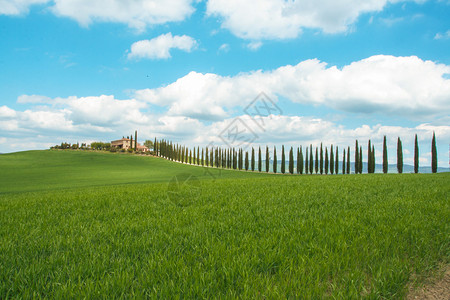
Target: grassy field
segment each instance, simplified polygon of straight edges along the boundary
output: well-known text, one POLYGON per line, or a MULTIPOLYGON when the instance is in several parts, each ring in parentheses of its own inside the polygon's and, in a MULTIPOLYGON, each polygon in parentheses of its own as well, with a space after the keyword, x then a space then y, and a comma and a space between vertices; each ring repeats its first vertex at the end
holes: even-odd
POLYGON ((215 180, 200 168, 183 165, 155 158, 113 154, 52 151, 40 151, 0 155, 1 180, 0 187, 0 298, 17 297, 82 298, 115 297, 204 298, 376 298, 403 298, 407 284, 428 275, 440 265, 448 264, 450 256, 450 174, 388 174, 321 176, 291 176, 250 174, 245 172, 225 171, 215 180), (199 180, 191 180, 175 191, 169 183, 173 176, 183 173, 194 174, 199 180))

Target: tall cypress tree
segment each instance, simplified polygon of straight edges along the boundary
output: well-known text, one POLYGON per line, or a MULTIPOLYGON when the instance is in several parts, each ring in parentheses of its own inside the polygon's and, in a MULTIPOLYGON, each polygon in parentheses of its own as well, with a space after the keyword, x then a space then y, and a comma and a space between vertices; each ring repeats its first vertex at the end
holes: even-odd
POLYGON ((375 161, 375 149, 373 143, 372 145, 372 149, 371 153, 372 157, 371 160, 372 168, 371 172, 372 171, 371 173, 375 173, 376 162, 375 161))
POLYGON ((248 171, 249 167, 248 151, 245 151, 245 170, 248 171))
POLYGON ((300 150, 297 146, 297 157, 296 162, 297 160, 296 167, 296 173, 299 174, 300 174, 300 150))
POLYGON ((355 161, 354 166, 355 170, 355 174, 358 174, 359 172, 359 151, 358 140, 356 140, 355 145, 355 161))
POLYGON ((261 149, 259 146, 258 153, 258 171, 261 172, 262 168, 262 160, 261 149))
POLYGON ((369 173, 373 173, 371 172, 372 168, 372 161, 371 163, 372 158, 371 149, 372 151, 371 141, 369 138, 368 145, 368 155, 367 168, 367 172, 369 173))
POLYGON ((336 146, 335 162, 335 174, 339 174, 339 165, 338 146, 336 146))
POLYGON ((237 154, 235 149, 233 147, 232 153, 233 151, 233 169, 237 169, 237 154))
POLYGON ((414 172, 417 173, 418 173, 419 169, 419 153, 418 138, 416 133, 415 138, 414 156, 414 172))
POLYGON ((308 174, 309 172, 309 162, 308 147, 304 148, 306 149, 305 152, 306 150, 305 155, 305 174, 308 174))
POLYGON ((328 174, 329 161, 328 158, 328 151, 326 146, 325 151, 325 174, 328 174))
POLYGON ((281 173, 283 173, 284 175, 285 171, 285 152, 284 145, 282 145, 282 154, 281 169, 281 173))
POLYGON ((402 173, 403 171, 403 158, 402 147, 402 143, 400 139, 400 137, 398 137, 397 146, 397 167, 398 173, 402 173))
POLYGON ((303 170, 304 168, 303 164, 304 160, 303 155, 302 146, 300 146, 300 156, 299 161, 300 159, 299 170, 300 174, 303 174, 303 170))
POLYGON ((324 162, 323 147, 322 142, 320 145, 320 174, 323 174, 324 166, 324 162))
POLYGON ((388 171, 388 156, 387 147, 386 136, 384 136, 383 143, 383 173, 385 173, 385 175, 388 171))
POLYGON ((293 149, 291 146, 289 154, 289 173, 292 174, 293 174, 294 168, 294 162, 293 149))
POLYGON ((350 147, 348 147, 347 152, 347 169, 346 167, 347 174, 350 174, 350 164, 351 166, 350 161, 350 147))
POLYGON ((133 148, 133 135, 131 135, 130 144, 130 148, 129 149, 133 150, 134 146, 133 148))
POLYGON ((254 171, 255 169, 255 152, 253 147, 252 146, 251 159, 251 171, 254 171))
POLYGON ((310 151, 309 164, 309 168, 310 174, 313 174, 314 165, 313 152, 312 145, 310 145, 310 151))
POLYGON ((135 130, 135 138, 134 151, 137 151, 137 130, 135 130))
POLYGON ((363 164, 362 160, 363 162, 362 153, 362 146, 360 146, 359 155, 359 173, 361 174, 363 170, 363 164))
POLYGON ((243 166, 243 151, 240 147, 239 152, 239 170, 242 170, 243 166))
POLYGON ((266 154, 265 169, 266 172, 269 172, 270 164, 269 166, 270 162, 270 160, 269 149, 267 145, 266 148, 266 154))
POLYGON ((200 150, 198 145, 197 150, 197 165, 200 165, 200 150))
POLYGON ((208 166, 209 162, 209 154, 208 147, 206 147, 205 154, 205 165, 208 166))
POLYGON ((276 152, 276 148, 274 145, 274 151, 273 166, 273 173, 277 173, 277 157, 276 152))
POLYGON ((346 165, 346 150, 344 147, 343 154, 343 159, 342 170, 342 174, 346 174, 346 169, 345 171, 346 165))
POLYGON ((189 154, 189 164, 192 164, 192 152, 190 149, 189 154))
POLYGON ((334 164, 334 156, 333 145, 331 145, 330 150, 330 172, 333 176, 335 170, 333 169, 335 169, 334 164))
POLYGON ((318 151, 318 147, 316 147, 315 150, 315 162, 314 166, 315 170, 315 174, 318 174, 319 170, 319 162, 318 151))
POLYGON ((437 171, 438 164, 437 159, 437 150, 436 143, 435 132, 433 132, 432 143, 431 149, 431 153, 432 159, 431 158, 432 166, 432 173, 436 173, 437 171))

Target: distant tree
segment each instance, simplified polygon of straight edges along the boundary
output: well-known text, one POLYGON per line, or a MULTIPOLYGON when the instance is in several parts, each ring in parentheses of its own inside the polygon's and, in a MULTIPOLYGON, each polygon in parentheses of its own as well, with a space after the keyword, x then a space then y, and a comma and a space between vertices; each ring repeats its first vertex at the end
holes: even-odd
POLYGON ((368 154, 367 171, 369 173, 373 173, 371 172, 372 168, 372 160, 371 162, 372 156, 371 151, 372 149, 371 145, 371 141, 369 138, 368 145, 368 154))
POLYGON ((308 147, 305 147, 306 151, 305 149, 306 153, 305 151, 305 174, 308 174, 309 172, 309 162, 308 147))
POLYGON ((417 173, 419 172, 419 153, 418 138, 416 133, 415 138, 414 156, 414 172, 417 173))
POLYGON ((247 172, 249 168, 249 164, 248 151, 245 151, 245 169, 247 172))
POLYGON ((189 150, 189 164, 192 164, 192 150, 189 150))
POLYGON ((330 150, 330 172, 333 176, 335 170, 334 163, 334 152, 333 145, 331 145, 330 150))
POLYGON ((388 171, 388 156, 387 147, 386 136, 384 136, 383 143, 383 173, 385 173, 385 175, 388 171))
POLYGON ((210 164, 209 164, 212 168, 214 165, 214 147, 212 147, 210 151, 210 164))
POLYGON ((233 169, 237 169, 237 153, 235 149, 233 147, 233 169))
POLYGON ((304 166, 304 159, 303 155, 302 146, 300 146, 300 155, 299 170, 300 174, 303 174, 304 166))
POLYGON ((339 174, 339 158, 338 153, 339 155, 338 151, 339 153, 338 148, 338 146, 336 146, 335 162, 335 174, 339 174))
POLYGON ((294 160, 293 149, 291 146, 289 154, 289 173, 292 174, 293 174, 294 170, 294 160))
POLYGON ((258 171, 261 172, 262 170, 262 160, 261 149, 259 146, 258 153, 258 171))
POLYGON ((438 164, 437 159, 437 152, 436 141, 435 132, 433 132, 432 143, 431 152, 432 160, 431 158, 432 164, 432 173, 436 173, 437 171, 438 164))
POLYGON ((255 169, 255 152, 253 147, 252 146, 251 159, 251 171, 254 171, 255 169))
POLYGON ((238 158, 238 169, 241 170, 242 170, 243 166, 243 158, 242 149, 239 149, 238 158))
POLYGON ((319 160, 318 151, 318 147, 316 147, 315 150, 315 165, 314 163, 315 174, 318 174, 319 172, 319 162, 318 164, 319 160))
POLYGON ((277 173, 277 157, 276 152, 276 148, 274 145, 274 151, 273 166, 273 173, 277 173))
POLYGON ((135 132, 135 138, 134 151, 137 151, 137 129, 135 132))
POLYGON ((204 166, 204 150, 202 147, 201 158, 201 165, 204 166))
POLYGON ((342 174, 346 174, 346 169, 345 171, 346 165, 346 150, 344 147, 343 153, 343 157, 342 170, 342 174))
POLYGON ((355 143, 355 162, 354 164, 355 174, 358 174, 359 172, 359 151, 358 140, 356 140, 355 143))
POLYGON ((314 165, 313 152, 312 145, 310 145, 310 152, 309 165, 309 169, 311 175, 313 172, 314 165))
POLYGON ((206 147, 205 154, 205 165, 208 166, 209 164, 209 154, 208 147, 206 147))
POLYGON ((402 173, 403 171, 403 158, 402 147, 402 143, 400 139, 400 137, 398 137, 397 146, 397 167, 398 173, 402 173))
POLYGON ((372 147, 371 156, 372 154, 371 163, 372 166, 371 173, 375 173, 376 162, 375 161, 375 149, 373 144, 372 143, 372 147))
POLYGON ((347 152, 347 169, 346 167, 347 174, 350 174, 350 147, 348 147, 347 152))
POLYGON ((133 149, 133 137, 131 134, 130 145, 129 149, 133 149))
POLYGON ((282 152, 281 156, 282 154, 281 169, 281 173, 283 173, 284 175, 285 171, 285 152, 284 145, 282 145, 282 152))
POLYGON ((300 148, 297 148, 297 160, 296 173, 299 174, 300 174, 300 167, 301 163, 300 156, 300 148))
POLYGON ((324 166, 324 159, 323 146, 321 142, 320 147, 320 174, 323 174, 324 166))
POLYGON ((329 161, 328 158, 328 151, 326 146, 325 149, 325 174, 328 174, 329 161))
POLYGON ((363 170, 363 164, 362 160, 363 162, 362 153, 362 146, 360 146, 359 155, 359 173, 361 174, 363 170))
POLYGON ((269 150, 268 146, 266 146, 266 154, 265 169, 266 172, 269 172, 270 157, 269 150))

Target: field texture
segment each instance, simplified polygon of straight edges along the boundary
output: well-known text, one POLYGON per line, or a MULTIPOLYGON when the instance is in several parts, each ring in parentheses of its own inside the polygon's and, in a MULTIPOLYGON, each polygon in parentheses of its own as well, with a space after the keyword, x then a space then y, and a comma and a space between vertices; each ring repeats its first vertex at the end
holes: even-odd
MULTIPOLYGON (((25 183, 21 185, 2 180, 0 186, 0 298, 17 297, 81 298, 114 297, 204 298, 402 298, 407 292, 407 284, 428 275, 440 265, 448 264, 450 256, 450 174, 389 174, 322 176, 257 175, 233 171, 224 172, 215 180, 198 168, 147 157, 117 156, 113 154, 92 154, 92 171, 82 183, 75 181, 83 172, 76 162, 81 154, 44 151, 15 154, 42 158, 37 164, 46 173, 34 181, 34 170, 15 170, 12 175, 24 179, 25 183), (121 160, 122 168, 137 168, 140 176, 114 174, 110 158, 121 160), (60 167, 52 166, 55 155, 66 155, 67 165, 62 158, 60 167), (175 173, 180 183, 187 180, 182 186, 170 180, 175 173), (56 176, 51 172, 69 173, 74 177, 56 176), (200 172, 194 177, 180 175, 200 172)), ((2 154, 0 160, 3 176, 14 168, 2 154)))

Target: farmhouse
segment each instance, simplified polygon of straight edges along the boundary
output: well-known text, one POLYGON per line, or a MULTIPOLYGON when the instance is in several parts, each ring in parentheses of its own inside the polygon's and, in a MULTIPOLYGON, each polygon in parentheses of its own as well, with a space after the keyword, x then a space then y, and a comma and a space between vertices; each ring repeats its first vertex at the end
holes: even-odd
MULTIPOLYGON (((127 149, 134 148, 134 140, 133 143, 133 147, 131 144, 131 139, 126 138, 122 138, 122 139, 111 141, 111 148, 129 150, 127 149)), ((146 152, 150 150, 145 146, 138 143, 137 142, 136 150, 139 151, 146 152)))

